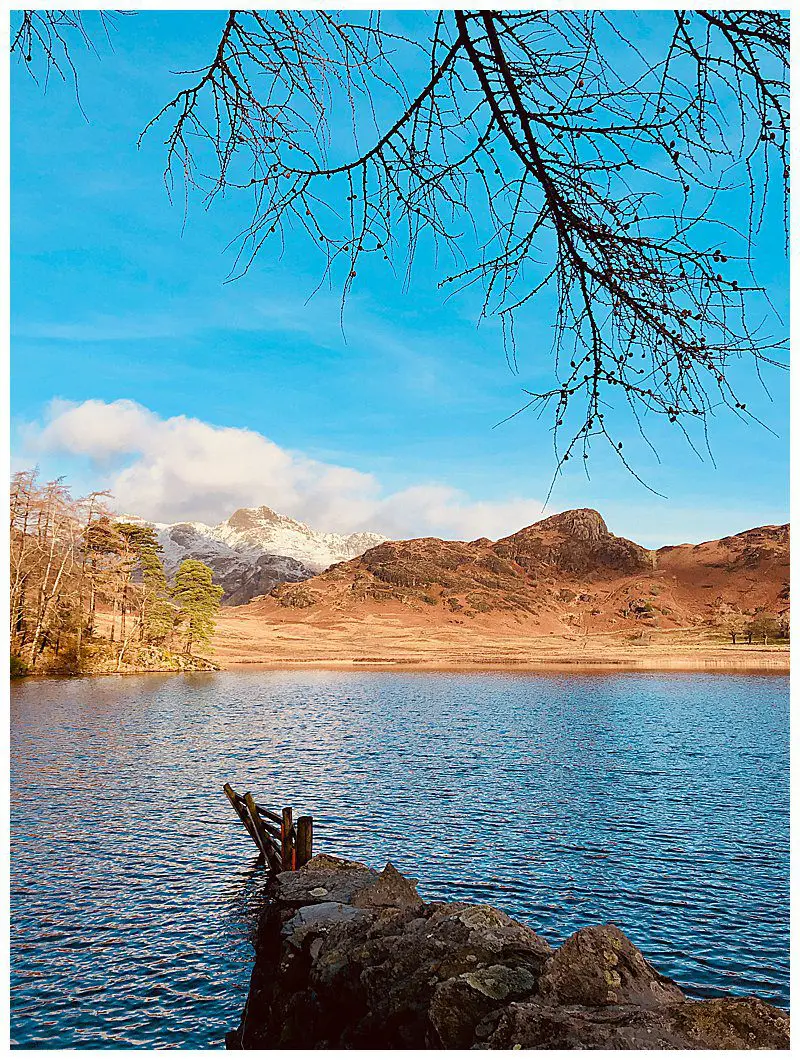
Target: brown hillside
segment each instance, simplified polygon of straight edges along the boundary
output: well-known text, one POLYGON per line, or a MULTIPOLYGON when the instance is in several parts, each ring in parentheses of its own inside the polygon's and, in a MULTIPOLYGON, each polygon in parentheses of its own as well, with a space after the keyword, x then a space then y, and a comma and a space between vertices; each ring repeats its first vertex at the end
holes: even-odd
POLYGON ((454 624, 533 635, 612 634, 699 627, 724 628, 760 608, 780 613, 788 607, 789 526, 759 528, 716 541, 670 547, 653 552, 610 532, 599 513, 584 508, 550 517, 496 542, 483 539, 467 543, 428 538, 382 544, 303 583, 278 585, 270 594, 229 612, 233 616, 274 624, 299 623, 321 629, 339 620, 403 622, 413 626, 440 627, 454 624))

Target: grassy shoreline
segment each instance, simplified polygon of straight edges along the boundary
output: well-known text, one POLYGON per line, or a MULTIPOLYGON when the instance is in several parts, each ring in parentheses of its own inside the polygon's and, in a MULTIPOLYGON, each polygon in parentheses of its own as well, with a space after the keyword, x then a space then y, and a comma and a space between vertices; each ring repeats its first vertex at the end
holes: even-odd
POLYGON ((326 644, 304 643, 271 645, 271 649, 239 651, 232 645, 221 646, 215 658, 225 671, 325 668, 351 670, 467 671, 474 670, 537 671, 601 671, 774 672, 787 673, 791 670, 789 648, 752 646, 732 648, 705 645, 644 647, 632 649, 627 645, 586 647, 556 643, 547 646, 493 645, 420 644, 415 650, 407 645, 360 645, 360 651, 347 644, 326 644))
POLYGON ((784 645, 729 645, 705 642, 661 643, 634 645, 607 637, 594 644, 576 644, 562 638, 536 638, 536 644, 503 638, 489 638, 481 644, 474 638, 431 637, 417 639, 415 643, 404 638, 366 639, 354 644, 352 637, 326 637, 319 631, 317 637, 261 638, 243 643, 222 638, 212 659, 161 652, 148 653, 148 660, 134 656, 118 670, 105 657, 95 658, 92 664, 79 670, 52 665, 23 675, 27 677, 75 677, 214 672, 247 673, 261 671, 298 670, 445 672, 615 673, 630 672, 693 672, 790 673, 790 649, 784 645))

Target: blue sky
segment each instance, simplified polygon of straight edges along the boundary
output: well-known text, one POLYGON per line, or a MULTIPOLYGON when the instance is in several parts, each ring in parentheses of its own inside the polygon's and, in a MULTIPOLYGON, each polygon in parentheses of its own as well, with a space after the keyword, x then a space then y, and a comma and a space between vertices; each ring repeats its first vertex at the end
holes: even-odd
MULTIPOLYGON (((473 294, 445 301, 430 261, 422 259, 408 290, 383 262, 363 267, 345 312, 345 336, 340 329, 338 291, 323 291, 307 302, 320 274, 307 242, 289 242, 281 259, 269 246, 244 279, 225 284, 232 259, 225 245, 248 217, 246 204, 232 196, 205 209, 193 201, 184 226, 182 200, 171 205, 162 183, 163 147, 156 133, 137 151, 137 134, 176 89, 170 70, 198 66, 208 55, 222 15, 146 12, 122 20, 111 51, 80 57, 80 93, 86 121, 69 86, 52 80, 46 94, 16 64, 12 69, 12 454, 17 465, 38 461, 45 475, 65 474, 77 491, 111 484, 125 506, 139 505, 150 518, 223 518, 229 505, 265 503, 328 529, 376 528, 397 535, 497 536, 539 518, 555 465, 548 423, 526 414, 493 428, 524 401, 522 387, 536 388, 551 378, 550 323, 545 305, 530 314, 521 332, 518 376, 508 371, 496 325, 476 327, 477 303, 473 294), (229 474, 213 448, 223 437, 229 474), (123 420, 131 430, 124 445, 117 436, 123 420)), ((771 423, 778 437, 723 414, 712 425, 715 464, 700 461, 666 424, 652 431, 662 463, 626 434, 621 435, 638 471, 668 499, 653 497, 598 445, 590 465, 590 481, 577 464, 555 484, 549 508, 597 507, 613 530, 651 546, 718 536, 763 523, 788 520, 788 376, 768 375, 773 402, 761 392, 749 367, 736 369, 750 408, 771 423)), ((760 274, 780 310, 788 306, 787 273, 779 231, 759 246, 760 274)))

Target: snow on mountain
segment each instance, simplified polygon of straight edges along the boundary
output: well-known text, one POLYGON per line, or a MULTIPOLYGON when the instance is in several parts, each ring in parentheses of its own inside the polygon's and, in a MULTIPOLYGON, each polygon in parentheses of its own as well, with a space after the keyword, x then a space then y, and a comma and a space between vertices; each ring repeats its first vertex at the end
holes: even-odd
POLYGON ((352 559, 385 540, 382 536, 368 532, 340 535, 315 530, 302 523, 264 507, 238 509, 230 518, 215 526, 194 522, 171 524, 154 524, 162 548, 165 569, 170 576, 184 558, 194 558, 206 563, 214 573, 214 580, 225 588, 225 604, 240 604, 268 592, 278 583, 303 581, 339 562, 352 559))

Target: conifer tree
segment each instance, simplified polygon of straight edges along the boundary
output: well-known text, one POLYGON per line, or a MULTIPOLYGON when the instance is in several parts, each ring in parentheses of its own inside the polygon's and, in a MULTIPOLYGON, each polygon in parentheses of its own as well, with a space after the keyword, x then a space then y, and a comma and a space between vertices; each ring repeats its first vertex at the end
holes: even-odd
POLYGON ((213 585, 213 571, 199 560, 185 559, 180 565, 175 576, 172 595, 178 606, 180 620, 185 623, 186 650, 190 655, 193 647, 206 645, 212 637, 215 627, 215 618, 224 590, 219 586, 213 585))
POLYGON ((142 551, 140 562, 142 575, 141 629, 143 642, 150 644, 161 644, 168 638, 174 627, 175 621, 175 610, 169 598, 169 589, 162 561, 154 548, 142 551))
POLYGON ((120 587, 122 624, 121 637, 125 641, 125 619, 128 612, 138 608, 138 615, 135 625, 138 630, 139 639, 147 643, 162 643, 168 636, 174 625, 174 609, 169 599, 169 591, 160 554, 162 550, 154 528, 146 524, 123 522, 115 522, 112 527, 118 543, 116 550, 119 556, 118 577, 120 587), (134 579, 141 584, 133 586, 134 579))
POLYGON ((87 624, 87 634, 94 635, 98 599, 110 603, 113 608, 110 633, 110 638, 113 643, 117 598, 117 565, 119 557, 119 540, 110 515, 104 513, 98 518, 88 524, 83 537, 83 551, 87 554, 84 569, 89 583, 87 624))

